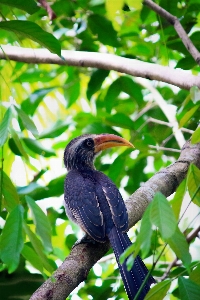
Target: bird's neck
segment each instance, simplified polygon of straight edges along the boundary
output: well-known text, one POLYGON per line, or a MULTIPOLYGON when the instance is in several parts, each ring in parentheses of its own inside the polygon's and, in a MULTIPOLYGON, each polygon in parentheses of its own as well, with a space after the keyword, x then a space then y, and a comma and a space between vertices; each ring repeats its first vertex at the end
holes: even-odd
POLYGON ((95 169, 93 162, 89 162, 91 163, 84 161, 75 161, 67 165, 67 167, 68 171, 73 170, 77 170, 82 173, 84 171, 94 171, 95 169))

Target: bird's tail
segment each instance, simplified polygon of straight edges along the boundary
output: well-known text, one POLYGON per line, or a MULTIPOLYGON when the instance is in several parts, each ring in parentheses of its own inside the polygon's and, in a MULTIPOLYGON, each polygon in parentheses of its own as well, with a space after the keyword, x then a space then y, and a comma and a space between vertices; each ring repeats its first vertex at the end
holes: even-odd
MULTIPOLYGON (((139 256, 136 257, 132 268, 130 271, 127 270, 126 261, 122 264, 120 264, 119 259, 120 255, 131 245, 131 242, 127 234, 121 232, 114 226, 108 235, 109 239, 117 260, 120 271, 124 284, 127 294, 130 300, 133 300, 144 280, 148 273, 148 270, 143 262, 139 256)), ((154 277, 150 276, 147 281, 140 294, 138 298, 138 300, 143 300, 150 288, 150 284, 155 283, 154 277)))

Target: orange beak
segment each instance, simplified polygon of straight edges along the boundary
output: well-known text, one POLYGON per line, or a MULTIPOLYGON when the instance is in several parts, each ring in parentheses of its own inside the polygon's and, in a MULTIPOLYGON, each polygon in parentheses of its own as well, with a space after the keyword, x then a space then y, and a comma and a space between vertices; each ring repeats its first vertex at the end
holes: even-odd
POLYGON ((100 134, 94 138, 95 149, 95 153, 97 153, 103 150, 108 148, 121 146, 134 147, 133 144, 132 144, 126 140, 120 137, 113 134, 100 134))

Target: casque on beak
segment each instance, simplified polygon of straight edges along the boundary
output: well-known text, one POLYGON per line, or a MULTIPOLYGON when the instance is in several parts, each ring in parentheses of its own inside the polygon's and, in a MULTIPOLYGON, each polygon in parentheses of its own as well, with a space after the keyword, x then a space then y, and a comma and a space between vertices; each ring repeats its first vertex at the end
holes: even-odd
POLYGON ((130 142, 121 137, 117 136, 113 134, 103 134, 96 136, 94 139, 95 148, 94 152, 97 153, 108 148, 121 146, 134 147, 130 142))

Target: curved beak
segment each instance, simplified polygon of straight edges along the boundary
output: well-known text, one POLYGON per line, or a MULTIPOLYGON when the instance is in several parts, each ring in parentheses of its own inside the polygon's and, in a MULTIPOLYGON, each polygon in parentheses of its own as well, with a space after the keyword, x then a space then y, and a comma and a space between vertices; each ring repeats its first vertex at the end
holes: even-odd
POLYGON ((134 147, 131 143, 121 137, 117 136, 113 134, 101 134, 94 137, 94 141, 95 147, 94 152, 97 153, 103 150, 108 148, 121 146, 134 147))

